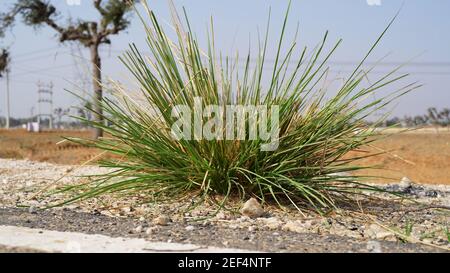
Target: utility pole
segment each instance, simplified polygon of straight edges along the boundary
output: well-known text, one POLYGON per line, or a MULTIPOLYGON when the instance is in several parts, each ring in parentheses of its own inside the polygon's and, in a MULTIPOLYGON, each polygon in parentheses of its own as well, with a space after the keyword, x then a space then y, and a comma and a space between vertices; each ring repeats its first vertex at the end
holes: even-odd
POLYGON ((7 69, 6 74, 6 129, 9 129, 10 127, 10 91, 9 74, 9 69, 7 69))
POLYGON ((53 129, 53 83, 48 84, 44 84, 40 82, 38 82, 38 110, 37 121, 39 125, 39 129, 40 128, 41 122, 41 117, 45 117, 45 116, 49 118, 49 129, 53 129), (50 109, 46 114, 43 108, 43 104, 48 104, 50 107, 50 109))

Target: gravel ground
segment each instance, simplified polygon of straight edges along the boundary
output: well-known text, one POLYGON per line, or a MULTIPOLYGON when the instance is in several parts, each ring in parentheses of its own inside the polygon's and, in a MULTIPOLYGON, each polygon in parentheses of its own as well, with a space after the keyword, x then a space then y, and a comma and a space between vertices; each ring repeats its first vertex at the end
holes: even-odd
POLYGON ((232 229, 210 224, 200 224, 189 230, 185 224, 175 223, 160 227, 150 235, 144 232, 136 232, 136 225, 145 226, 150 225, 128 218, 109 217, 101 215, 76 212, 70 210, 42 211, 32 213, 22 209, 0 209, 0 225, 22 226, 32 228, 39 228, 59 231, 80 232, 88 234, 101 234, 116 237, 144 238, 151 241, 162 241, 233 248, 270 252, 396 252, 442 252, 443 250, 417 244, 388 242, 388 241, 371 240, 366 242, 352 238, 333 235, 319 235, 311 233, 301 233, 282 231, 277 233, 265 230, 250 232, 244 229, 232 229))
MULTIPOLYGON (((191 221, 200 217, 212 215, 215 209, 212 205, 204 204, 189 212, 184 211, 189 204, 177 201, 155 204, 138 204, 143 196, 118 199, 111 196, 104 196, 64 207, 41 211, 38 208, 68 197, 61 194, 57 194, 45 197, 37 194, 44 189, 43 193, 62 186, 86 182, 88 178, 80 177, 82 175, 103 173, 104 169, 94 166, 65 166, 19 160, 0 159, 0 225, 14 225, 65 231, 76 231, 88 233, 98 233, 113 236, 143 237, 149 240, 179 242, 265 251, 286 252, 424 252, 449 251, 450 187, 441 185, 428 186, 415 184, 405 179, 400 183, 386 186, 386 189, 401 192, 418 203, 403 199, 393 200, 392 195, 382 194, 371 200, 361 200, 358 206, 351 206, 344 210, 334 211, 325 217, 310 213, 300 213, 295 210, 282 211, 273 206, 264 206, 264 215, 254 219, 235 212, 222 212, 203 221, 191 221)), ((5 249, 0 246, 0 252, 5 249)))

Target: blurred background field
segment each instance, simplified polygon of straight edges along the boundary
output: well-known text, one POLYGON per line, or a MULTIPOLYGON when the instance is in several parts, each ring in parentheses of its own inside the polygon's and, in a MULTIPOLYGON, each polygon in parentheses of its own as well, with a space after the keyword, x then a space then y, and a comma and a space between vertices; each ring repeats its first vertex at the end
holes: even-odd
MULTIPOLYGON (((394 135, 377 142, 371 147, 366 147, 364 151, 376 152, 387 151, 385 154, 362 160, 358 164, 380 165, 381 169, 364 171, 363 174, 386 177, 386 179, 377 179, 371 182, 397 182, 405 176, 418 183, 433 184, 450 184, 450 132, 447 128, 441 129, 428 128, 394 135)), ((60 164, 78 165, 88 161, 102 152, 96 149, 83 147, 67 142, 57 145, 61 141, 63 136, 82 137, 89 138, 91 131, 60 130, 46 131, 39 133, 30 133, 24 130, 0 130, 0 158, 28 159, 35 161, 42 161, 60 164)))

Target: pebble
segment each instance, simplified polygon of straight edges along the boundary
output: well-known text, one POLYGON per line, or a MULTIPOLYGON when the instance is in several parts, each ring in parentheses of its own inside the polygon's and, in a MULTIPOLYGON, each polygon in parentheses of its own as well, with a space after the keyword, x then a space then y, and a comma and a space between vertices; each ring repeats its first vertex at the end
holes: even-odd
POLYGON ((368 237, 372 239, 385 240, 396 240, 394 234, 375 224, 371 224, 365 231, 364 234, 368 237))
POLYGON ((128 213, 132 212, 132 208, 130 207, 125 207, 121 209, 121 212, 128 214, 128 213))
POLYGON ((195 227, 191 225, 187 226, 185 228, 186 231, 191 231, 195 230, 195 227))
POLYGON ((153 234, 158 231, 159 231, 159 228, 155 226, 153 227, 147 228, 145 232, 148 236, 149 235, 153 234))
POLYGON ((271 217, 269 218, 261 218, 262 223, 268 228, 268 229, 273 230, 279 229, 282 225, 283 223, 282 221, 275 217, 271 217))
POLYGON ((264 211, 260 204, 255 198, 251 198, 245 203, 240 212, 245 216, 252 218, 257 218, 263 216, 264 212, 264 211))
POLYGON ((216 219, 220 220, 224 220, 228 219, 227 215, 222 211, 218 213, 215 217, 216 219))
POLYGON ((34 206, 30 206, 28 210, 28 212, 32 214, 36 214, 37 212, 37 208, 34 206))
POLYGON ((288 221, 282 228, 282 230, 287 231, 295 232, 297 233, 301 233, 306 232, 311 225, 303 222, 299 220, 295 220, 297 221, 288 221))
POLYGON ((403 191, 411 187, 412 183, 412 181, 407 177, 403 177, 400 182, 399 185, 400 190, 403 191))
POLYGON ((382 253, 381 243, 380 245, 380 243, 376 241, 371 240, 369 241, 368 241, 366 246, 367 250, 371 253, 382 253))
POLYGON ((153 222, 155 225, 166 226, 171 222, 171 220, 168 216, 162 215, 163 216, 159 216, 153 220, 153 222))
POLYGON ((136 227, 134 230, 135 233, 141 233, 143 229, 144 228, 140 225, 141 226, 136 227))

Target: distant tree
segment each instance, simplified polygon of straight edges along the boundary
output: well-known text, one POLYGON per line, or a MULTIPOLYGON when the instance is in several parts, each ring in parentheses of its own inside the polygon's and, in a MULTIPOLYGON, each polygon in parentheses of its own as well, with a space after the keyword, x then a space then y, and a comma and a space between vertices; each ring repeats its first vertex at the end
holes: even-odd
POLYGON ((10 60, 9 53, 6 49, 2 49, 0 55, 0 79, 6 73, 8 68, 9 68, 9 64, 10 60))
MULTIPOLYGON (((115 35, 127 29, 130 23, 129 16, 132 5, 138 2, 137 0, 92 0, 93 6, 99 13, 101 17, 100 21, 95 21, 78 19, 76 22, 69 22, 66 26, 56 22, 60 14, 52 4, 47 0, 16 0, 16 2, 9 11, 0 16, 0 35, 4 34, 5 30, 13 25, 16 17, 20 15, 24 24, 30 26, 38 28, 45 25, 51 28, 57 32, 61 43, 71 41, 78 42, 90 49, 90 53, 93 73, 93 86, 95 98, 93 110, 96 122, 103 123, 104 119, 101 105, 102 93, 101 60, 99 54, 99 48, 101 44, 111 44, 110 36, 115 35)), ((102 137, 103 133, 101 129, 95 129, 94 138, 102 137)))
POLYGON ((429 120, 430 121, 432 125, 436 126, 439 125, 440 116, 436 108, 435 107, 431 107, 427 109, 429 120))
MULTIPOLYGON (((92 120, 92 116, 91 112, 86 109, 91 109, 92 107, 91 103, 87 101, 82 106, 82 107, 77 108, 77 113, 79 117, 88 121, 90 121, 92 120)), ((83 124, 86 124, 86 122, 83 122, 83 124)))
POLYGON ((396 126, 400 125, 400 119, 397 117, 392 117, 394 118, 387 119, 385 122, 386 127, 396 126))
POLYGON ((425 126, 427 122, 427 119, 423 117, 425 116, 419 115, 414 117, 414 125, 417 126, 425 126))
POLYGON ((439 112, 441 113, 439 114, 442 120, 442 124, 445 126, 449 126, 450 124, 450 110, 449 108, 445 108, 439 112))
POLYGON ((57 117, 58 121, 58 128, 60 128, 62 123, 62 119, 63 117, 68 115, 70 111, 70 109, 64 109, 60 107, 59 107, 55 109, 54 108, 54 113, 57 117))
POLYGON ((410 116, 405 116, 403 119, 404 123, 406 127, 414 127, 415 125, 414 118, 410 116))

